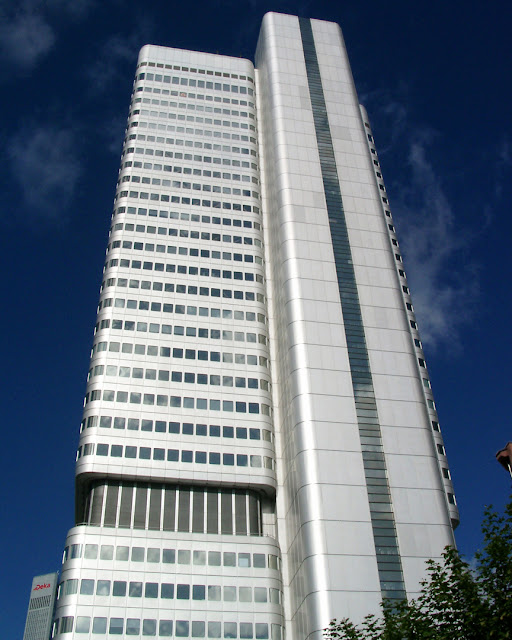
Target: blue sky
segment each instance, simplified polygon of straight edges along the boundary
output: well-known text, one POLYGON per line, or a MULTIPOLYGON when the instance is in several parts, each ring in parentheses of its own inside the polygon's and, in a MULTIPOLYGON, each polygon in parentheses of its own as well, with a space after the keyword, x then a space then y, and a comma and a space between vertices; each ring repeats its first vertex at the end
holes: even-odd
POLYGON ((342 25, 360 99, 369 112, 412 291, 461 514, 457 538, 460 549, 470 559, 480 544, 479 526, 485 504, 504 505, 510 491, 510 479, 494 460, 494 452, 512 438, 509 416, 511 342, 509 337, 510 295, 510 193, 512 158, 512 133, 510 123, 509 27, 512 11, 510 3, 422 2, 335 2, 234 0, 136 3, 117 0, 0 0, 1 119, 1 248, 4 261, 2 331, 3 444, 1 451, 5 480, 2 499, 3 568, 1 626, 5 638, 21 640, 32 575, 57 570, 67 529, 73 525, 74 459, 104 253, 121 146, 138 50, 148 43, 252 58, 263 13, 272 10, 335 21, 342 25))

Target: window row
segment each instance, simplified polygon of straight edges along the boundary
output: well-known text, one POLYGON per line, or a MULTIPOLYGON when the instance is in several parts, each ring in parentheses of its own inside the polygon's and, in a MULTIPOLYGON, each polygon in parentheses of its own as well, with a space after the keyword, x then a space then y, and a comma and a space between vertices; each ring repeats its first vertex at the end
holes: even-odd
MULTIPOLYGON (((155 122, 148 122, 141 120, 134 120, 128 125, 128 129, 147 129, 160 132, 184 134, 187 138, 166 138, 166 144, 179 146, 193 147, 196 149, 212 149, 212 143, 196 139, 196 137, 213 138, 220 140, 231 140, 237 143, 243 142, 256 145, 256 139, 251 136, 234 133, 227 131, 220 131, 220 127, 230 127, 236 129, 247 129, 250 127, 245 123, 233 122, 229 120, 213 120, 216 129, 198 129, 190 127, 178 127, 172 124, 159 124, 155 122)), ((256 157, 256 150, 245 147, 240 148, 237 146, 225 148, 227 153, 239 153, 256 157)), ((181 120, 184 124, 198 119, 193 117, 171 113, 166 117, 172 120, 181 120)), ((133 140, 131 133, 127 140, 133 140)))
MULTIPOLYGON (((248 247, 256 246, 262 248, 262 241, 251 236, 242 236, 223 233, 213 233, 206 231, 197 231, 192 229, 172 227, 158 227, 158 236, 169 236, 177 238, 190 238, 196 240, 231 243, 248 247)), ((145 233, 156 234, 156 227, 149 225, 146 227, 142 224, 136 224, 134 229, 130 229, 128 223, 125 227, 125 231, 134 231, 138 234, 145 233)), ((132 247, 141 250, 143 246, 134 241, 132 247)), ((135 214, 135 207, 128 207, 128 214, 135 214)), ((172 250, 167 250, 167 253, 175 254, 177 252, 172 250)), ((209 254, 200 254, 204 257, 209 257, 209 254)), ((146 210, 144 208, 142 216, 146 214, 146 210)))
MULTIPOLYGON (((263 314, 252 312, 245 312, 240 310, 224 309, 215 308, 205 307, 197 307, 194 305, 174 305, 174 313, 182 315, 219 318, 249 322, 259 322, 265 325, 266 319, 263 314)), ((150 305, 155 304, 148 301, 138 301, 133 299, 111 298, 105 298, 99 301, 98 310, 111 307, 118 308, 137 309, 148 310, 150 305)), ((158 291, 163 291, 162 283, 152 283, 160 286, 153 286, 153 290, 158 291)))
MULTIPOLYGON (((235 117, 238 123, 240 118, 249 118, 254 119, 253 114, 250 115, 247 111, 241 111, 238 109, 216 107, 194 103, 177 103, 176 101, 165 99, 153 99, 137 97, 134 100, 128 116, 129 120, 132 116, 141 115, 155 117, 166 118, 170 117, 169 109, 185 109, 231 117, 235 117), (165 111, 158 111, 153 107, 166 107, 165 111), (148 105, 148 107, 141 107, 141 105, 148 105)), ((207 124, 212 125, 217 123, 210 118, 197 117, 191 120, 201 124, 207 124)), ((186 97, 180 96, 180 92, 173 91, 170 95, 174 97, 186 97)), ((214 100, 206 100, 209 102, 214 102, 214 100)), ((244 105, 240 105, 247 107, 247 101, 244 105)))
POLYGON ((83 524, 98 526, 128 528, 147 530, 251 536, 262 536, 260 497, 252 491, 194 488, 181 485, 175 486, 168 485, 133 483, 120 483, 99 481, 93 484, 89 490, 83 511, 83 524))
POLYGON ((225 602, 247 602, 280 604, 280 593, 278 589, 262 587, 244 587, 194 584, 182 584, 133 581, 113 581, 105 579, 69 579, 59 584, 57 592, 57 598, 78 594, 88 596, 105 596, 156 599, 168 599, 225 602))
MULTIPOLYGON (((112 322, 108 318, 99 321, 95 327, 95 332, 112 327, 112 329, 118 330, 133 331, 156 333, 179 336, 195 337, 207 339, 233 341, 267 345, 267 336, 250 332, 244 332, 196 327, 191 326, 185 327, 181 325, 174 325, 174 331, 172 325, 164 325, 149 323, 149 330, 147 322, 139 322, 128 320, 112 319, 112 322)), ((173 313, 174 304, 168 303, 151 303, 152 311, 159 310, 157 306, 161 306, 161 310, 165 313, 173 313)), ((190 359, 193 359, 191 354, 190 359)))
MULTIPOLYGON (((130 182, 155 185, 175 189, 181 188, 186 189, 206 192, 221 193, 228 195, 234 195, 240 197, 248 197, 259 198, 259 193, 248 189, 233 188, 219 185, 214 185, 202 183, 193 183, 189 182, 156 178, 152 178, 144 176, 125 175, 120 183, 124 184, 130 182)), ((153 193, 151 200, 156 200, 153 193)))
MULTIPOLYGON (((259 222, 255 222, 227 217, 221 219, 220 217, 187 213, 152 209, 128 207, 121 206, 114 210, 113 216, 124 213, 143 216, 177 219, 205 224, 209 224, 249 228, 253 228, 257 230, 261 230, 261 226, 259 222)), ((148 225, 146 226, 138 224, 134 230, 134 224, 126 223, 124 226, 125 231, 135 231, 139 233, 157 234, 157 226, 148 225)), ((167 235, 168 233, 168 227, 158 227, 158 235, 167 235)), ((112 231, 122 230, 123 228, 123 223, 117 223, 113 226, 112 231)), ((254 239, 254 245, 261 247, 262 245, 260 240, 254 239)), ((171 232, 169 235, 177 236, 177 232, 171 232)), ((253 244, 244 239, 243 244, 253 244)), ((238 244, 242 244, 242 241, 234 241, 238 244)))
POLYGON ((206 464, 217 466, 221 465, 231 467, 235 466, 235 461, 237 467, 244 467, 274 469, 274 462, 272 458, 258 455, 237 454, 200 451, 182 450, 180 456, 180 449, 167 449, 167 457, 165 448, 156 448, 116 445, 88 443, 78 448, 76 456, 76 461, 83 456, 93 455, 96 447, 96 456, 108 456, 110 446, 110 457, 122 458, 124 448, 124 459, 137 459, 159 461, 206 464))
MULTIPOLYGON (((158 201, 171 203, 206 207, 227 210, 231 210, 249 212, 259 213, 259 208, 254 206, 246 205, 242 205, 237 203, 203 200, 195 198, 183 197, 173 195, 133 191, 119 191, 115 197, 115 201, 120 198, 128 198, 146 200, 150 200, 157 203, 158 201)), ((259 198, 258 194, 254 191, 252 197, 259 198)))
POLYGON ((131 547, 122 545, 112 546, 114 545, 80 544, 74 544, 64 548, 62 563, 82 557, 86 560, 100 560, 102 565, 106 561, 148 563, 156 563, 218 567, 231 567, 263 569, 267 568, 277 570, 279 566, 279 558, 272 554, 267 555, 260 553, 243 553, 197 550, 157 548, 131 547))
POLYGON ((269 405, 251 402, 224 400, 220 400, 209 398, 198 398, 159 394, 108 390, 95 389, 87 393, 84 399, 84 407, 90 402, 102 400, 106 402, 128 403, 138 405, 154 406, 191 409, 229 412, 270 415, 270 409, 269 405))
MULTIPOLYGON (((141 127, 139 128, 157 129, 161 131, 183 133, 210 138, 218 138, 240 140, 256 145, 256 139, 251 136, 230 133, 220 131, 220 127, 249 130, 249 123, 238 120, 231 120, 216 118, 210 118, 196 117, 175 111, 165 112, 152 111, 145 109, 134 109, 129 116, 130 123, 128 128, 141 127), (184 127, 138 120, 142 116, 145 118, 149 117, 159 119, 171 120, 192 123, 211 125, 215 129, 197 129, 193 128, 183 131, 184 127), (132 121, 131 118, 137 118, 132 121)), ((172 108, 194 111, 199 105, 170 102, 172 108)), ((197 111, 208 111, 208 107, 204 108, 200 107, 197 111)), ((255 127, 251 125, 251 130, 255 132, 255 127)), ((254 118, 251 113, 249 117, 254 118)))
MULTIPOLYGON (((177 151, 165 150, 148 147, 127 147, 121 156, 123 157, 128 154, 144 155, 149 156, 162 157, 190 161, 227 166, 240 167, 257 171, 258 169, 256 164, 247 160, 241 160, 225 157, 217 157, 205 156, 177 151)), ((161 136, 138 134, 130 134, 129 140, 137 139, 139 141, 156 142, 161 144, 165 144, 165 138, 161 136)), ((223 150, 223 146, 219 144, 213 144, 205 143, 203 148, 215 151, 219 151, 223 150)))
MULTIPOLYGON (((268 368, 268 359, 262 356, 238 353, 211 351, 205 351, 176 348, 172 348, 172 357, 180 359, 195 359, 197 353, 197 359, 204 361, 231 363, 237 364, 254 366, 259 365, 268 368)), ((171 347, 166 347, 153 345, 135 344, 125 342, 121 343, 114 341, 108 342, 97 342, 93 347, 91 356, 98 352, 102 352, 107 351, 107 346, 109 352, 134 353, 137 355, 159 356, 168 358, 171 357, 171 347)))
POLYGON ((169 382, 186 383, 206 385, 254 389, 269 390, 269 382, 263 379, 239 377, 240 376, 223 376, 211 374, 164 370, 158 370, 151 368, 144 369, 139 367, 134 367, 111 365, 97 365, 90 369, 88 375, 88 380, 97 377, 102 376, 139 379, 154 380, 169 382))
POLYGON ((165 75, 156 73, 142 72, 135 77, 135 82, 145 79, 147 81, 162 82, 165 84, 169 84, 183 86, 188 86, 208 89, 217 91, 221 91, 242 94, 254 95, 254 89, 241 85, 232 85, 225 82, 221 83, 217 82, 198 80, 191 78, 165 75))
POLYGON ((250 282, 258 282, 263 283, 263 276, 252 272, 233 271, 224 269, 224 270, 202 267, 179 265, 168 263, 163 263, 133 259, 131 260, 123 258, 113 258, 104 263, 104 270, 116 267, 136 269, 141 269, 149 271, 154 271, 170 273, 174 273, 204 277, 242 280, 250 282))
POLYGON ((142 251, 146 254, 153 252, 164 254, 167 253, 173 255, 196 257, 218 260, 251 263, 263 265, 263 261, 262 257, 247 253, 243 254, 239 253, 224 252, 213 250, 192 248, 185 246, 168 245, 151 243, 133 242, 130 240, 115 240, 107 246, 107 254, 112 250, 120 248, 127 249, 132 249, 136 251, 142 251))
MULTIPOLYGON (((256 294, 252 291, 243 291, 227 289, 222 290, 217 288, 199 287, 192 285, 165 283, 164 288, 164 292, 193 295, 210 296, 216 298, 230 299, 252 301, 264 302, 264 295, 259 293, 256 294)), ((116 286, 122 288, 128 287, 134 289, 151 289, 151 281, 140 281, 137 279, 117 278, 108 278, 102 283, 101 292, 106 287, 116 286)))
MULTIPOLYGON (((246 112, 238 112, 238 116, 254 119, 255 111, 255 106, 254 102, 247 98, 232 98, 210 94, 197 94, 193 92, 184 91, 182 86, 180 90, 174 89, 162 89, 158 87, 152 87, 147 85, 137 87, 136 91, 132 93, 132 100, 130 106, 130 110, 142 104, 168 107, 170 105, 169 101, 169 97, 175 97, 186 98, 193 101, 195 110, 211 113, 211 106, 200 104, 196 100, 219 104, 223 104, 223 111, 227 110, 224 106, 233 105, 238 109, 242 107, 254 110, 245 115, 246 112), (138 94, 151 93, 156 95, 147 98, 138 94), (160 97, 165 95, 165 100, 160 97)), ((230 115, 237 115, 236 109, 230 115)), ((214 113, 218 112, 216 107, 214 113)), ((250 128, 254 130, 252 124, 250 128)))
MULTIPOLYGON (((221 103, 226 105, 230 104, 238 106, 245 106, 255 110, 255 106, 253 102, 249 100, 240 100, 237 98, 222 97, 217 95, 207 94, 198 94, 190 92, 171 90, 154 86, 152 87, 146 84, 145 86, 138 86, 132 94, 132 102, 134 106, 137 102, 138 94, 142 93, 155 94, 159 96, 169 96, 185 98, 193 100, 204 100, 207 102, 221 103)), ((201 105, 195 103, 196 107, 201 105)))
POLYGON ((144 66, 169 69, 170 70, 181 71, 189 73, 196 73, 219 77, 239 79, 242 80, 247 80, 252 83, 255 81, 249 76, 235 74, 231 73, 201 69, 192 68, 166 64, 145 61, 137 64, 137 69, 144 66))
MULTIPOLYGON (((207 138, 221 140, 231 140, 237 143, 250 143, 256 146, 256 139, 249 135, 234 133, 227 131, 221 131, 220 127, 248 130, 250 126, 246 123, 242 123, 225 120, 214 119, 212 124, 217 128, 212 130, 208 129, 203 129, 181 126, 136 120, 130 122, 128 129, 149 130, 170 133, 185 135, 188 140, 178 139, 169 139, 169 144, 179 146, 193 146, 187 142, 192 142, 191 137, 194 136, 194 148, 204 149, 210 149, 212 144, 196 138, 207 138)), ((162 114, 166 119, 177 120, 187 124, 198 120, 203 120, 203 118, 196 118, 182 114, 169 113, 171 114, 162 114)), ((249 155, 249 151, 244 148, 240 151, 233 148, 227 152, 236 153, 241 153, 245 155, 249 155)), ((256 157, 256 153, 251 150, 250 154, 256 157)), ((256 130, 251 124, 250 129, 256 130)))
MULTIPOLYGON (((214 144, 197 140, 168 138, 165 138, 165 144, 174 146, 217 151, 221 151, 225 154, 250 155, 256 158, 257 154, 255 150, 244 147, 226 145, 214 144)), ((158 150, 127 147, 124 154, 134 153, 152 156, 154 150, 154 155, 158 157, 164 157, 164 151, 158 150)), ((234 159, 203 156, 201 161, 206 163, 221 164, 228 166, 241 166, 236 164, 234 159)), ((125 138, 126 144, 134 144, 130 141, 154 137, 148 135, 131 133, 125 138)), ((249 167, 249 158, 246 162, 242 161, 242 167, 249 167)), ((162 129, 166 129, 165 125, 159 125, 162 129)), ((236 162, 240 162, 237 158, 236 162)))
MULTIPOLYGON (((147 169, 153 171, 159 171, 170 172, 187 175, 201 176, 211 178, 211 177, 226 180, 232 180, 236 182, 245 182, 259 184, 256 177, 243 174, 233 174, 225 172, 207 170, 189 167, 184 167, 180 165, 165 165, 148 162, 134 161, 129 160, 122 164, 122 169, 131 167, 147 169)), ((129 182, 131 177, 127 175, 122 178, 121 182, 129 182)), ((130 181, 137 182, 133 175, 130 181)))
POLYGON ((81 430, 98 427, 103 428, 126 429, 136 431, 140 430, 146 432, 164 433, 203 436, 208 436, 217 438, 221 437, 229 439, 262 440, 272 442, 272 435, 269 430, 257 428, 235 427, 228 425, 218 425, 196 424, 184 422, 181 426, 181 422, 159 420, 132 418, 117 416, 113 417, 106 415, 99 416, 91 415, 81 421, 81 430))
MULTIPOLYGON (((254 109, 254 103, 246 100, 232 100, 226 99, 226 101, 220 100, 215 97, 208 96, 205 101, 218 103, 221 102, 227 105, 231 104, 236 106, 238 110, 233 110, 225 108, 215 107, 205 106, 203 111, 210 113, 221 113, 225 115, 231 115, 235 116, 248 117, 248 113, 245 111, 238 111, 239 107, 242 107, 254 109)), ((168 98, 164 99, 156 98, 143 98, 139 96, 134 97, 131 107, 135 107, 141 104, 147 105, 168 107, 173 105, 176 103, 170 102, 168 98)), ((174 90, 169 93, 164 94, 175 97, 179 96, 179 92, 174 90)), ((196 110, 200 110, 201 105, 196 104, 196 110)))
MULTIPOLYGON (((256 150, 244 147, 216 144, 199 140, 186 139, 182 138, 165 138, 165 144, 168 146, 184 147, 217 151, 221 151, 225 154, 232 154, 257 157, 256 150)), ((213 158, 210 156, 203 156, 202 162, 208 163, 229 165, 232 163, 226 162, 224 158, 213 158)), ((125 139, 127 144, 134 140, 140 140, 143 136, 145 139, 146 134, 141 134, 129 133, 125 139)), ((144 153, 144 155, 154 155, 146 149, 144 150, 137 148, 134 153, 144 153)), ((167 130, 167 125, 158 125, 158 130, 162 132, 167 130)), ((155 150, 155 156, 159 157, 163 157, 163 151, 155 150)), ((132 128, 140 123, 132 123, 132 128)), ((148 128, 157 129, 156 125, 148 128)), ((125 153, 130 153, 128 147, 125 153)), ((249 157, 247 163, 247 168, 248 166, 249 157)))
MULTIPOLYGON (((55 619, 52 629, 52 640, 59 634, 63 635, 71 632, 97 635, 111 635, 132 636, 173 637, 173 620, 165 620, 129 618, 119 618, 93 617, 91 627, 91 616, 77 616, 75 625, 73 615, 55 619)), ((175 620, 174 637, 187 638, 232 638, 266 640, 270 638, 268 623, 195 621, 175 620)), ((281 626, 272 623, 271 628, 272 640, 282 640, 281 626)))

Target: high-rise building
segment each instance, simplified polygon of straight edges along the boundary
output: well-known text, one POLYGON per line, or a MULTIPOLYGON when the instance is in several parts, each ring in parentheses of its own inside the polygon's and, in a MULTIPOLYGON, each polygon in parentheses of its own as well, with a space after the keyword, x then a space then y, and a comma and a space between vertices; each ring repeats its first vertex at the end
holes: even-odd
POLYGON ((51 573, 33 577, 30 595, 23 640, 49 640, 53 619, 58 578, 58 573, 51 573))
POLYGON ((368 117, 358 101, 340 29, 336 24, 273 13, 265 15, 253 67, 249 60, 147 45, 139 56, 126 131, 100 296, 76 467, 76 524, 66 540, 53 637, 100 638, 106 635, 199 638, 282 639, 320 638, 331 618, 348 616, 356 620, 379 609, 380 600, 417 594, 426 558, 439 557, 445 545, 451 543, 458 516, 440 430, 400 249, 368 117))

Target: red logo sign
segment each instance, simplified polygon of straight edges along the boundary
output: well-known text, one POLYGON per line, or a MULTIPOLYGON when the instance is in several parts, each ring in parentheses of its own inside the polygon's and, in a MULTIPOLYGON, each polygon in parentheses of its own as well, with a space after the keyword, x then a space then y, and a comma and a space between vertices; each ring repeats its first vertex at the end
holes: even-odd
POLYGON ((32 590, 36 591, 38 590, 50 588, 51 585, 48 583, 44 583, 46 584, 40 584, 36 585, 36 587, 32 590))

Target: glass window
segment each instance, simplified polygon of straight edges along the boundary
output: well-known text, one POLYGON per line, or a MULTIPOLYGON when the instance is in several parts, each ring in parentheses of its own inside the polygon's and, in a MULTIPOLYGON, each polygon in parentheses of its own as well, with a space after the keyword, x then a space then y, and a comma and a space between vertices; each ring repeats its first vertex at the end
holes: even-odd
POLYGON ((264 603, 262 602, 267 602, 267 589, 265 588, 259 587, 255 587, 254 590, 254 598, 255 602, 264 603))
POLYGON ((221 599, 221 586, 211 585, 209 586, 208 587, 208 600, 216 601, 220 601, 221 599))
POLYGON ((242 553, 238 554, 238 566, 241 567, 250 567, 251 565, 251 554, 245 553, 242 553))
POLYGON ((160 561, 160 549, 154 548, 148 548, 147 553, 147 561, 153 563, 159 563, 160 561))
POLYGON ((193 585, 193 599, 196 600, 205 600, 205 586, 203 585, 193 585))
POLYGON ((270 588, 270 601, 274 604, 280 604, 281 599, 280 598, 280 592, 278 589, 270 588))
POLYGON ((110 618, 109 633, 109 634, 116 635, 121 635, 123 634, 124 626, 124 620, 121 618, 110 618))
POLYGON ((264 568, 266 567, 265 556, 264 554, 253 554, 253 566, 256 568, 264 568))
POLYGON ((246 639, 252 639, 253 637, 253 627, 252 623, 240 623, 240 638, 245 640, 246 639))
POLYGON ((221 638, 221 623, 219 622, 208 622, 208 638, 221 638))
POLYGON ((143 547, 133 547, 131 557, 132 561, 137 562, 143 562, 144 560, 145 552, 144 554, 145 550, 143 547))
POLYGON ((140 621, 141 620, 137 619, 128 618, 126 622, 126 635, 140 635, 140 621))
POLYGON ((173 599, 174 597, 174 585, 170 583, 162 583, 161 586, 161 598, 166 599, 173 599))
POLYGON ((191 559, 190 561, 191 552, 188 550, 179 550, 178 553, 178 564, 190 564, 191 559))
POLYGON ((110 580, 98 580, 97 583, 96 591, 96 595, 101 596, 109 596, 110 594, 110 580))
POLYGON ((82 579, 81 581, 80 592, 81 595, 93 595, 94 593, 94 580, 90 579, 82 579))
POLYGON ((77 616, 75 630, 76 633, 89 633, 90 629, 90 617, 88 616, 77 616))
POLYGON ((69 616, 61 618, 60 631, 60 633, 68 633, 72 632, 73 628, 73 616, 69 616))
POLYGON ((103 560, 112 560, 113 558, 113 552, 114 548, 113 545, 102 545, 100 551, 100 559, 103 560))
POLYGON ((89 559, 97 559, 98 553, 98 545, 94 544, 85 544, 84 558, 89 559))
POLYGON ((204 638, 205 636, 205 622, 203 621, 193 621, 192 624, 192 637, 195 638, 204 638))
POLYGON ((176 637, 188 637, 189 633, 189 622, 187 621, 180 620, 176 620, 176 624, 175 633, 176 637))
POLYGON ((125 546, 118 546, 116 549, 116 560, 121 561, 128 561, 129 557, 129 547, 125 546))
POLYGON ((225 586, 224 589, 224 601, 227 601, 232 602, 236 601, 236 587, 232 586, 225 586))
POLYGON ((105 617, 95 617, 93 620, 92 633, 95 634, 105 634, 107 629, 107 618, 105 617))
POLYGON ((237 638, 237 624, 234 622, 225 622, 224 625, 224 638, 237 638))
POLYGON ((177 599, 190 599, 190 585, 186 584, 178 584, 177 587, 176 591, 176 595, 177 599))
POLYGON ((113 596, 122 597, 126 596, 126 587, 127 585, 126 581, 114 581, 113 586, 112 594, 113 596))
POLYGON ((142 582, 130 582, 129 587, 129 596, 132 597, 142 597, 142 582))
POLYGON ((174 564, 175 562, 175 550, 173 549, 163 549, 162 556, 162 561, 163 563, 167 563, 174 564))
POLYGON ((145 585, 145 597, 148 598, 158 598, 158 583, 154 583, 148 582, 145 585))
POLYGON ((78 590, 78 580, 76 579, 71 579, 66 581, 65 590, 65 595, 67 596, 76 594, 78 590))
POLYGON ((156 636, 156 620, 154 619, 144 619, 143 622, 143 626, 142 635, 145 636, 156 636))
POLYGON ((239 587, 239 601, 242 602, 251 602, 252 600, 252 589, 249 587, 239 587))
POLYGON ((166 637, 170 637, 172 636, 172 632, 173 622, 170 620, 160 620, 159 625, 159 636, 166 637))

